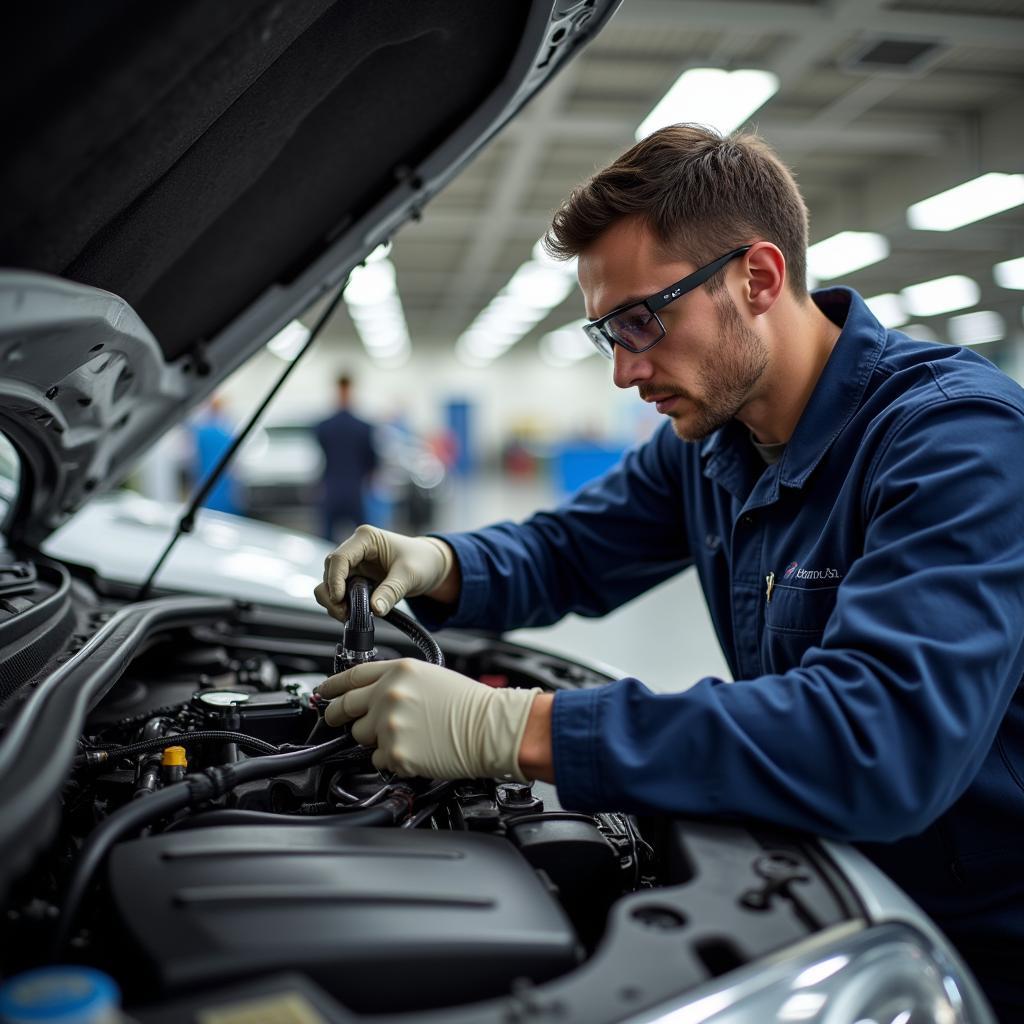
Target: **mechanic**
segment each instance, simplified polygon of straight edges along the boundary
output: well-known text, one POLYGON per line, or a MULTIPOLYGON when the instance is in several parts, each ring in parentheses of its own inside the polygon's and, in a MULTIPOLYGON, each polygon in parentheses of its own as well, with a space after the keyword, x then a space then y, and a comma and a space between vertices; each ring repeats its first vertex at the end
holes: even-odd
POLYGON ((667 421, 615 468, 554 510, 467 533, 412 539, 362 526, 328 558, 316 599, 343 619, 345 580, 353 572, 381 581, 370 599, 381 614, 405 596, 425 624, 505 629, 552 624, 567 613, 601 616, 694 564, 735 683, 708 677, 677 693, 653 693, 634 677, 582 691, 498 690, 413 659, 365 664, 324 682, 330 724, 353 721, 356 740, 375 745, 377 766, 431 778, 497 776, 553 781, 566 808, 754 818, 855 843, 930 913, 960 948, 1003 1015, 1024 1013, 1024 667, 1024 390, 971 350, 919 342, 882 327, 857 293, 843 287, 806 293, 807 210, 792 176, 762 140, 682 125, 655 132, 571 193, 555 216, 545 242, 555 257, 576 256, 592 341, 613 361, 614 383, 655 404, 667 421))
POLYGON ((378 464, 372 425, 352 413, 352 379, 347 373, 337 376, 338 407, 334 414, 316 425, 315 434, 324 456, 322 491, 323 536, 330 538, 352 529, 366 519, 365 498, 370 479, 378 464))

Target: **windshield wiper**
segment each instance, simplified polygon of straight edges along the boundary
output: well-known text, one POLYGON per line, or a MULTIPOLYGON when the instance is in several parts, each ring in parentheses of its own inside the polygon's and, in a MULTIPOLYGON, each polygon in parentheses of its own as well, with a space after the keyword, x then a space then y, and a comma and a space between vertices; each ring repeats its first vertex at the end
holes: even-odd
POLYGON ((179 522, 170 540, 145 581, 140 588, 137 599, 144 600, 149 594, 157 575, 180 537, 194 529, 196 514, 221 476, 223 472, 277 393, 333 315, 341 299, 347 283, 347 278, 340 286, 312 329, 308 338, 296 356, 286 367, 266 396, 198 489, 179 522))

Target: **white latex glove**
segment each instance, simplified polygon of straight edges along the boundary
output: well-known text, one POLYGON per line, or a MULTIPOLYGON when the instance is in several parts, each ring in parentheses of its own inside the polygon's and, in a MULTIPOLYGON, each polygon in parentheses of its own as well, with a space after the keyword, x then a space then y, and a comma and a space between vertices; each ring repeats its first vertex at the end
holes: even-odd
POLYGON ((372 758, 374 766, 402 775, 441 779, 459 779, 483 777, 526 780, 518 766, 518 753, 534 698, 540 689, 495 689, 453 671, 414 658, 366 663, 328 678, 317 690, 323 696, 333 698, 324 715, 328 725, 339 726, 353 720, 352 735, 358 743, 378 747, 372 758))
POLYGON ((364 576, 379 583, 371 594, 371 607, 375 614, 386 615, 402 597, 422 595, 434 590, 444 582, 453 568, 454 556, 450 546, 435 538, 409 537, 363 524, 325 559, 323 582, 314 589, 315 600, 335 618, 343 622, 347 619, 346 582, 350 575, 364 576))

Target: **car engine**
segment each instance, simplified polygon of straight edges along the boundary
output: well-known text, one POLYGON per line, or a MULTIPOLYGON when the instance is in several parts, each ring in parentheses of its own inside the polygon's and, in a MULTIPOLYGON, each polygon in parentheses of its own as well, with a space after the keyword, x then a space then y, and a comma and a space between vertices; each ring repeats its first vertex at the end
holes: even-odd
MULTIPOLYGON (((814 843, 765 829, 609 813, 581 814, 561 808, 554 786, 480 779, 453 782, 398 778, 378 771, 347 730, 326 727, 315 688, 331 672, 367 658, 442 657, 441 648, 406 616, 373 622, 363 595, 337 644, 338 624, 325 617, 214 602, 205 614, 198 603, 142 630, 115 629, 119 619, 153 614, 143 605, 90 612, 96 636, 78 638, 94 679, 106 672, 113 682, 97 688, 61 789, 57 837, 12 886, 0 932, 6 973, 49 962, 89 964, 113 976, 138 1021, 179 1020, 220 993, 257 993, 270 978, 287 979, 350 1014, 402 1014, 491 1007, 471 1020, 507 1020, 508 1006, 540 999, 544 1006, 593 1004, 588 1020, 610 1019, 707 982, 860 916, 856 895, 814 843)), ((488 636, 454 632, 441 637, 448 666, 492 686, 588 687, 608 682, 600 672, 488 636)))

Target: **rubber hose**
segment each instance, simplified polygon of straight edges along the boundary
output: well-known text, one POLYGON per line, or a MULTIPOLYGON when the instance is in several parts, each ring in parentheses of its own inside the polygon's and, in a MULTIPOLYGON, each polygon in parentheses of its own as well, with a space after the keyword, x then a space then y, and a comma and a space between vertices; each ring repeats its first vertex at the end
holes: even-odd
POLYGON ((192 732, 182 733, 140 741, 124 746, 99 745, 90 749, 96 752, 106 752, 113 757, 129 756, 162 747, 175 746, 187 747, 194 743, 211 742, 232 742, 267 755, 276 755, 280 752, 278 747, 267 742, 240 732, 221 730, 197 730, 192 732))
POLYGON ((54 934, 51 952, 54 959, 59 959, 68 940, 73 922, 90 881, 102 863, 111 846, 120 838, 143 827, 154 819, 165 816, 188 805, 192 794, 187 781, 163 788, 142 800, 134 800, 114 812, 92 832, 86 841, 75 864, 54 934))
POLYGON ((432 803, 417 811, 416 814, 404 821, 401 826, 404 829, 415 829, 434 814, 442 806, 438 803, 432 803))
POLYGON ((414 619, 394 607, 384 618, 398 628, 412 640, 427 661, 435 665, 444 666, 444 656, 439 646, 426 630, 414 619))
POLYGON ((349 651, 367 653, 374 650, 374 633, 373 620, 370 607, 371 581, 363 576, 354 576, 349 579, 347 586, 347 598, 349 610, 349 616, 344 629, 343 645, 349 651))
POLYGON ((410 812, 411 804, 411 793, 409 796, 391 795, 373 806, 362 810, 314 815, 297 815, 241 809, 226 809, 207 812, 174 824, 174 832, 221 825, 261 825, 294 826, 304 825, 350 827, 370 827, 395 825, 410 812))
MULTIPOLYGON (((317 763, 350 743, 349 737, 340 737, 313 748, 273 755, 191 775, 181 782, 167 786, 142 800, 132 801, 112 813, 88 836, 73 870, 56 927, 51 951, 54 958, 60 957, 70 933, 72 924, 91 879, 102 864, 112 845, 121 838, 194 802, 201 802, 224 793, 241 783, 305 768, 317 763)), ((362 758, 366 752, 365 747, 353 752, 351 756, 362 758)))
POLYGON ((338 780, 336 775, 329 784, 329 792, 336 801, 343 814, 346 807, 356 810, 371 806, 381 800, 395 788, 391 784, 386 784, 367 797, 361 799, 345 791, 338 780))
MULTIPOLYGON (((370 600, 373 584, 370 579, 360 576, 352 576, 347 583, 347 598, 349 610, 349 617, 345 625, 343 645, 349 651, 365 653, 374 650, 374 631, 370 600)), ((440 647, 417 621, 397 609, 393 609, 384 617, 412 640, 427 662, 441 666, 445 664, 440 647)))
POLYGON ((281 753, 233 764, 220 769, 230 780, 224 791, 242 783, 270 777, 277 774, 300 770, 317 763, 336 753, 340 755, 335 759, 339 763, 365 760, 373 748, 353 745, 350 735, 342 735, 317 746, 281 753))

